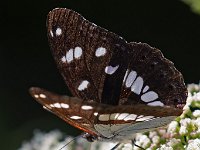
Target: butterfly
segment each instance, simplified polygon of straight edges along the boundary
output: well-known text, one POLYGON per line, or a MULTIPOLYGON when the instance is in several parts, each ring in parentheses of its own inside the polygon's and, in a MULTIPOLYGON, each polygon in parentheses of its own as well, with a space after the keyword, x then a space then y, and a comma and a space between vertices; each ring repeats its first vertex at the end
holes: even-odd
POLYGON ((157 128, 165 126, 182 113, 182 108, 186 102, 187 90, 181 73, 175 68, 173 63, 164 57, 161 51, 144 43, 128 42, 118 35, 96 25, 90 22, 73 10, 62 8, 56 8, 49 13, 47 19, 47 32, 51 50, 57 66, 67 85, 74 97, 70 97, 65 95, 60 95, 53 93, 41 88, 33 87, 30 90, 31 95, 46 109, 53 113, 71 125, 85 132, 84 137, 89 141, 99 140, 102 141, 119 141, 121 142, 132 139, 136 133, 148 131, 157 128))

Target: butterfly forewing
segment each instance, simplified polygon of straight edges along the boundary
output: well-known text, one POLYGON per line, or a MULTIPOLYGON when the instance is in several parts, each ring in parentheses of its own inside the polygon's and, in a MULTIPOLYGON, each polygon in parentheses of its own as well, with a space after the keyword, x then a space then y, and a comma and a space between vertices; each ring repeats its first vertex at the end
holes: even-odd
MULTIPOLYGON (((121 57, 121 58, 125 59, 119 55, 125 55, 121 52, 121 44, 125 49, 126 45, 126 42, 118 36, 105 30, 86 20, 81 16, 77 13, 71 10, 65 9, 55 9, 49 13, 47 21, 49 42, 55 59, 59 69, 67 84, 74 96, 76 96, 85 100, 92 99, 95 101, 101 102, 102 98, 102 93, 104 85, 104 81, 106 76, 105 72, 109 65, 117 65, 111 67, 116 67, 117 71, 118 67, 122 68, 123 65, 118 64, 124 61, 119 61, 120 62, 113 61, 113 64, 110 64, 111 59, 116 57, 117 58, 121 57)), ((121 71, 120 74, 126 73, 121 71)), ((110 71, 110 68, 107 70, 110 71)))
POLYGON ((31 95, 48 110, 64 120, 68 123, 74 126, 87 133, 96 137, 102 138, 105 140, 114 140, 116 141, 124 139, 124 138, 129 139, 132 134, 149 130, 167 125, 173 119, 177 116, 181 114, 182 111, 174 108, 160 107, 159 106, 155 107, 142 104, 134 105, 130 105, 125 107, 121 105, 115 106, 100 104, 93 101, 84 101, 74 97, 62 96, 49 92, 43 89, 37 88, 31 88, 30 91, 31 95))

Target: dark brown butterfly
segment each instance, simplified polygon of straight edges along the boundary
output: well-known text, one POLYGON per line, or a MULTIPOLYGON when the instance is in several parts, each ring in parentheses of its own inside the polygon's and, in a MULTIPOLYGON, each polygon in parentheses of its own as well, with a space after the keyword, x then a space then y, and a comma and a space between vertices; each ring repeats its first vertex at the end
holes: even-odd
POLYGON ((161 51, 146 44, 133 42, 128 43, 121 37, 86 20, 79 14, 71 10, 62 8, 58 8, 50 12, 47 19, 48 36, 50 45, 54 58, 61 73, 67 85, 71 91, 74 97, 62 96, 55 94, 39 88, 30 88, 31 95, 48 110, 55 114, 71 125, 87 133, 84 137, 91 141, 96 140, 117 141, 121 141, 133 139, 134 133, 143 132, 167 125, 171 121, 182 113, 181 107, 186 103, 187 91, 181 73, 177 71, 172 62, 163 57, 161 51))

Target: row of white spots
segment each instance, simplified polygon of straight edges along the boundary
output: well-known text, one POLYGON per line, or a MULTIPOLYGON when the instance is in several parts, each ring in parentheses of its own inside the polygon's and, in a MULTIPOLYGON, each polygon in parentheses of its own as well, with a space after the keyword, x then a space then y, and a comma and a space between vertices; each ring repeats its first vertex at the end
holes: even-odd
MULTIPOLYGON (((69 108, 69 105, 65 103, 54 103, 49 105, 52 107, 59 108, 65 108, 65 109, 69 108)), ((83 105, 82 104, 81 109, 85 110, 89 110, 93 109, 93 107, 88 105, 83 105)))
MULTIPOLYGON (((56 36, 60 36, 62 33, 62 29, 58 27, 55 32, 56 34, 56 36)), ((50 30, 50 34, 52 38, 54 35, 53 36, 53 32, 54 31, 50 30)))
POLYGON ((97 118, 101 121, 117 120, 121 120, 128 121, 130 120, 135 121, 133 120, 138 121, 146 121, 150 119, 154 118, 154 116, 145 116, 141 115, 139 116, 135 114, 123 113, 119 114, 121 113, 115 113, 111 114, 103 114, 99 115, 99 118, 97 118))
POLYGON ((69 108, 69 105, 65 103, 54 103, 49 105, 52 107, 59 108, 64 108, 65 109, 69 108))
POLYGON ((79 59, 81 56, 83 52, 82 48, 80 47, 75 47, 75 49, 70 49, 70 50, 66 52, 66 56, 63 56, 61 59, 64 64, 67 60, 68 63, 72 62, 74 58, 77 59, 79 59))
MULTIPOLYGON (((72 62, 74 58, 77 59, 79 59, 81 56, 83 52, 82 48, 80 47, 76 47, 73 49, 71 48, 70 50, 66 52, 66 55, 61 58, 61 60, 63 63, 68 62, 68 63, 72 62)), ((106 53, 106 49, 102 47, 100 47, 96 49, 95 56, 98 57, 104 56, 106 53)), ((62 31, 58 29, 57 28, 56 33, 58 32, 58 34, 61 34, 62 31)), ((53 35, 52 31, 51 34, 53 35)))
POLYGON ((35 94, 34 97, 36 98, 40 98, 38 97, 42 98, 46 98, 46 95, 45 95, 41 93, 42 94, 37 95, 39 94, 35 94))
POLYGON ((85 90, 88 86, 89 82, 90 81, 84 80, 83 80, 78 87, 78 90, 81 91, 85 90))
POLYGON ((96 57, 100 57, 105 55, 106 53, 106 49, 102 47, 100 47, 96 49, 95 54, 96 57))
POLYGON ((109 74, 110 75, 111 75, 116 72, 116 71, 119 67, 119 65, 118 65, 114 67, 110 66, 106 66, 105 71, 105 73, 109 74))
POLYGON ((143 87, 144 83, 144 81, 142 77, 140 76, 137 77, 137 72, 135 71, 131 71, 129 72, 128 68, 125 74, 123 82, 125 83, 125 87, 127 88, 131 88, 131 91, 138 95, 140 95, 142 92, 141 100, 147 103, 149 104, 147 105, 156 106, 161 106, 165 105, 163 103, 159 101, 151 102, 152 101, 156 100, 158 98, 158 94, 156 92, 152 91, 147 91, 149 90, 149 86, 147 85, 143 88, 143 87), (142 87, 143 89, 142 91, 142 87))
POLYGON ((154 116, 143 116, 141 117, 136 119, 136 121, 148 121, 154 118, 154 116))

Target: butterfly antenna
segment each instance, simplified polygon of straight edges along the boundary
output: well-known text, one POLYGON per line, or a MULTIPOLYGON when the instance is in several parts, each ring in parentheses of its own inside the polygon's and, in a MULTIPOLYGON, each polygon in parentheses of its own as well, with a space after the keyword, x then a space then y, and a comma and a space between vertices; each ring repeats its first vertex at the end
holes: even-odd
POLYGON ((82 135, 78 135, 80 136, 77 136, 67 143, 59 149, 57 150, 61 150, 71 143, 77 139, 77 138, 82 137, 82 135))

